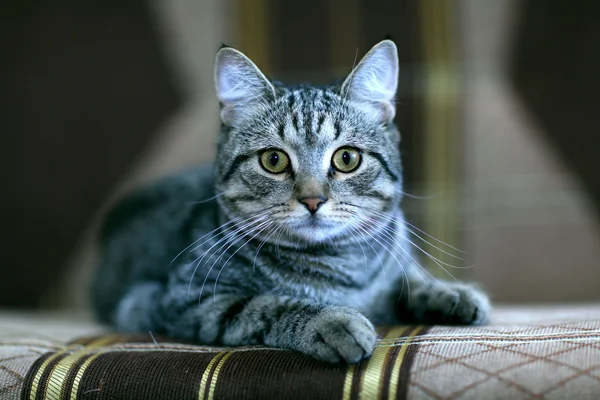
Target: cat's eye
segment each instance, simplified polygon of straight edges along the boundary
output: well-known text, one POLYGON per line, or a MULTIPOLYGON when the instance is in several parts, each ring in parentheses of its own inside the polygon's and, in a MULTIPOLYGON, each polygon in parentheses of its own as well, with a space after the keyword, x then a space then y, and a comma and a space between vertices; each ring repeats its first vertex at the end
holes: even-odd
POLYGON ((287 169, 289 165, 289 158, 286 153, 280 150, 274 149, 270 149, 263 152, 260 156, 260 162, 262 167, 269 172, 275 174, 283 173, 287 169))
POLYGON ((332 158, 332 164, 335 169, 339 171, 347 173, 356 170, 360 164, 361 160, 360 150, 350 147, 342 147, 335 152, 332 158))

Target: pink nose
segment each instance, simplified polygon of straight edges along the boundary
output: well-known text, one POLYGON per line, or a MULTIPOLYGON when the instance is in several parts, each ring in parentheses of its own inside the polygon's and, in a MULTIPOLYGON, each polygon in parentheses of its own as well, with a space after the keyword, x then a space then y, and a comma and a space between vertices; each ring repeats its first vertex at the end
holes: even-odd
POLYGON ((313 196, 309 197, 299 197, 298 200, 301 203, 309 210, 311 214, 315 214, 318 209, 321 205, 327 201, 327 198, 322 196, 313 196))

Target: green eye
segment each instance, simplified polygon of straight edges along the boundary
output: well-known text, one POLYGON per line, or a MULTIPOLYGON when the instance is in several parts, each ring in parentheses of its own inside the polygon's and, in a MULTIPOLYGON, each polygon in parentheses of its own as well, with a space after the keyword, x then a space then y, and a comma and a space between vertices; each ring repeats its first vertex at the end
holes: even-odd
POLYGON ((288 168, 289 164, 289 158, 286 153, 280 150, 271 149, 263 152, 260 157, 260 162, 262 166, 266 170, 271 173, 278 174, 284 172, 288 168))
POLYGON ((339 171, 347 173, 355 170, 360 164, 361 160, 361 156, 359 150, 349 147, 342 147, 335 152, 332 158, 333 167, 339 171))

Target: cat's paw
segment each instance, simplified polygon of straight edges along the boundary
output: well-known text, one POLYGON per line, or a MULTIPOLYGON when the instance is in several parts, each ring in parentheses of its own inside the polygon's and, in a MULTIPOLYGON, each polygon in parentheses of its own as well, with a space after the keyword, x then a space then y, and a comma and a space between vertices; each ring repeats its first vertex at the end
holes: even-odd
POLYGON ((429 287, 422 287, 412 295, 408 308, 412 311, 418 322, 432 324, 480 325, 488 322, 490 311, 490 304, 488 298, 484 293, 473 287, 466 284, 458 283, 447 283, 438 283, 429 287))
POLYGON ((357 311, 348 308, 338 307, 327 307, 309 320, 304 331, 302 351, 320 360, 332 363, 344 362, 349 363, 356 363, 372 354, 377 337, 374 327, 368 319, 357 311))

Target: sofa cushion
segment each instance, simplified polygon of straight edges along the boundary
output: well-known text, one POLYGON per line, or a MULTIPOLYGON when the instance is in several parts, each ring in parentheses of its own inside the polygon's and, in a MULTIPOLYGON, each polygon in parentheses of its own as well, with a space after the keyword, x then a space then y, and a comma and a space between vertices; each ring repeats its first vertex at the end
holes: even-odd
POLYGON ((131 336, 107 332, 64 342, 39 338, 40 332, 31 333, 31 339, 3 339, 0 345, 0 398, 61 398, 188 399, 209 399, 304 398, 319 399, 398 398, 403 399, 490 398, 501 399, 550 398, 563 399, 600 398, 600 305, 583 306, 532 308, 505 308, 496 310, 492 324, 481 327, 423 326, 402 326, 381 328, 379 342, 371 358, 357 365, 329 365, 295 352, 257 346, 238 348, 215 348, 177 342, 151 334, 131 336), (11 364, 16 356, 26 360, 19 364, 11 364))

